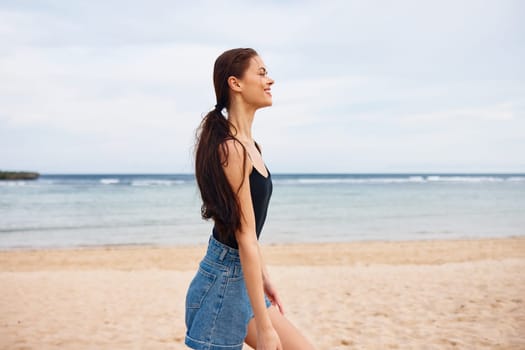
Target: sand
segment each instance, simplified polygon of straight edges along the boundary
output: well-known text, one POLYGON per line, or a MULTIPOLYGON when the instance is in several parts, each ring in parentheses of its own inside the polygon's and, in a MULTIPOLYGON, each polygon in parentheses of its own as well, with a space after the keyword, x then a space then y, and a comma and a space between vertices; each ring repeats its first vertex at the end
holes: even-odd
MULTIPOLYGON (((363 242, 332 244, 262 245, 270 274, 279 290, 287 311, 286 316, 300 328, 319 349, 525 349, 525 236, 507 239, 389 242, 363 242)), ((1 251, 0 259, 0 349, 184 349, 184 298, 186 289, 205 250, 205 246, 187 247, 116 246, 74 249, 1 251)))

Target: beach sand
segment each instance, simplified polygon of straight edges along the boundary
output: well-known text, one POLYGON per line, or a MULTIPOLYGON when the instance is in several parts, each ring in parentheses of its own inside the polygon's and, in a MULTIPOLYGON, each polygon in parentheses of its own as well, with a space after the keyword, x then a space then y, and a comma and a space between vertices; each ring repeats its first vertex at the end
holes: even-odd
MULTIPOLYGON (((437 241, 365 242, 328 244, 262 245, 269 272, 283 299, 287 316, 321 349, 525 349, 525 237, 518 238, 437 241)), ((205 250, 205 246, 183 247, 117 246, 56 250, 0 251, 0 349, 184 349, 184 299, 187 287, 205 250)))

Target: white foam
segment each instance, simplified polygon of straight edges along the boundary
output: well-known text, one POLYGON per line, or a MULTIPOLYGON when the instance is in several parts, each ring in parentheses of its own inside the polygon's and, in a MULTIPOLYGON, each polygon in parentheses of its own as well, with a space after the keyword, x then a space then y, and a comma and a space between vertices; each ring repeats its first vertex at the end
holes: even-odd
POLYGON ((131 183, 132 186, 168 186, 180 184, 184 184, 186 182, 182 180, 162 180, 146 179, 144 180, 133 180, 131 183))
POLYGON ((509 177, 507 180, 507 181, 514 182, 521 182, 525 181, 525 176, 517 176, 513 177, 509 177))
POLYGON ((427 179, 428 181, 441 182, 467 182, 471 183, 488 182, 500 182, 505 181, 504 179, 499 177, 485 176, 428 176, 427 179))
POLYGON ((8 180, 4 181, 0 181, 0 185, 3 186, 13 187, 16 186, 25 186, 26 184, 26 182, 21 180, 8 180))
POLYGON ((410 182, 424 182, 426 181, 424 177, 420 176, 410 176, 409 179, 410 182))
POLYGON ((407 178, 360 178, 362 179, 354 178, 310 178, 288 179, 281 179, 275 180, 275 182, 285 184, 346 184, 344 183, 353 184, 362 184, 385 183, 402 183, 421 182, 425 182, 424 178, 417 176, 407 178))
POLYGON ((513 181, 514 182, 525 181, 525 177, 520 176, 510 177, 506 180, 504 177, 488 176, 471 176, 435 175, 430 175, 426 176, 422 175, 412 175, 414 176, 400 177, 372 177, 362 178, 332 177, 327 178, 319 177, 306 177, 282 179, 276 179, 275 182, 282 184, 304 184, 308 185, 313 184, 373 184, 418 183, 434 183, 438 182, 451 183, 477 183, 513 181))
POLYGON ((349 182, 347 181, 352 179, 332 178, 302 178, 300 179, 293 180, 289 181, 292 183, 307 184, 327 184, 340 183, 344 183, 349 182))
POLYGON ((104 178, 100 180, 100 183, 105 184, 116 184, 120 182, 120 180, 116 178, 104 178))

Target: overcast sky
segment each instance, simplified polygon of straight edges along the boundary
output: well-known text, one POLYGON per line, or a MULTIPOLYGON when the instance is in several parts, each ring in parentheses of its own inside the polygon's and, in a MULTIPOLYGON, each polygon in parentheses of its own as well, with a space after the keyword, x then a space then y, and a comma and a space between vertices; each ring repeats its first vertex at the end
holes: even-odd
POLYGON ((525 3, 521 1, 256 1, 0 1, 0 169, 35 170, 44 173, 192 173, 194 132, 204 114, 216 104, 211 76, 214 60, 221 52, 234 47, 253 47, 259 52, 274 79, 273 106, 256 112, 253 137, 262 145, 265 160, 272 173, 301 172, 525 172, 525 3))

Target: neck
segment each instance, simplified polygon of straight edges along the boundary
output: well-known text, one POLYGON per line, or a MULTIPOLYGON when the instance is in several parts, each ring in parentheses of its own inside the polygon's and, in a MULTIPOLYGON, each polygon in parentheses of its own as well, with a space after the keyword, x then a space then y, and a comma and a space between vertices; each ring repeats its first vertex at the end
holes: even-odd
POLYGON ((228 111, 228 120, 232 123, 236 130, 232 130, 232 134, 236 137, 241 141, 246 142, 250 142, 253 140, 251 131, 255 113, 255 109, 250 107, 245 104, 238 104, 232 103, 228 111))

